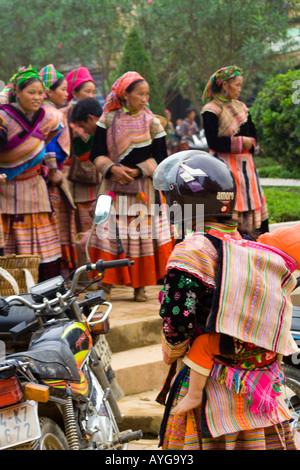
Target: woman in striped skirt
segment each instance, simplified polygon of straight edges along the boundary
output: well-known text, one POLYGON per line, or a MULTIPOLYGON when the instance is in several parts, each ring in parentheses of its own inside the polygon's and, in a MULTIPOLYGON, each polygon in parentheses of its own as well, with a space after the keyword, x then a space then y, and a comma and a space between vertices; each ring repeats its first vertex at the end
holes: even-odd
POLYGON ((31 67, 21 67, 10 81, 5 90, 9 104, 0 106, 0 172, 6 174, 6 183, 2 185, 0 196, 5 242, 5 254, 40 255, 40 281, 60 273, 61 248, 57 220, 51 205, 46 183, 42 173, 42 164, 45 154, 45 144, 53 138, 60 129, 60 122, 58 117, 51 114, 42 108, 45 90, 37 71, 31 67))
POLYGON ((154 117, 148 106, 149 86, 145 79, 135 72, 127 72, 115 82, 105 104, 94 138, 94 143, 90 157, 103 177, 100 192, 113 195, 116 218, 115 236, 106 238, 95 235, 92 241, 91 252, 94 259, 102 258, 106 260, 127 256, 134 260, 135 264, 129 268, 113 269, 106 273, 105 282, 109 285, 128 285, 134 287, 134 300, 143 302, 147 300, 144 287, 154 285, 164 276, 166 263, 173 247, 173 239, 165 210, 155 214, 155 201, 159 207, 162 202, 159 195, 155 195, 152 180, 153 173, 158 163, 167 157, 166 134, 158 118, 154 117))
POLYGON ((204 152, 185 151, 175 154, 159 165, 154 175, 154 187, 165 192, 167 203, 182 208, 177 219, 185 219, 184 206, 192 204, 194 211, 192 215, 194 234, 176 245, 168 262, 164 286, 161 296, 160 316, 163 320, 163 359, 170 367, 169 375, 157 401, 167 405, 160 433, 162 449, 185 450, 238 450, 299 449, 299 436, 294 433, 290 423, 292 417, 281 395, 284 376, 280 366, 280 356, 294 354, 298 349, 290 333, 292 306, 290 295, 297 282, 291 273, 298 267, 294 259, 277 249, 242 237, 232 216, 235 204, 235 184, 232 173, 223 162, 204 152), (204 205, 204 223, 195 217, 197 204, 204 205))
POLYGON ((268 231, 268 215, 266 201, 253 160, 253 154, 256 148, 256 130, 246 105, 238 100, 242 87, 243 79, 241 69, 235 66, 228 66, 220 69, 210 78, 203 94, 202 99, 205 103, 201 111, 206 138, 212 155, 224 161, 232 170, 237 186, 237 196, 234 216, 240 221, 248 225, 250 229, 254 229, 260 232, 268 231))
POLYGON ((65 106, 68 94, 67 91, 67 82, 64 76, 56 70, 53 64, 49 64, 40 70, 39 75, 45 86, 45 96, 43 107, 48 112, 59 118, 61 124, 61 128, 58 134, 47 144, 45 156, 44 160, 48 169, 47 180, 49 193, 52 206, 57 216, 59 227, 62 252, 62 272, 66 275, 77 267, 78 263, 75 247, 76 226, 75 221, 75 213, 76 207, 71 194, 68 181, 63 172, 63 164, 70 156, 70 147, 71 147, 69 126, 66 116, 59 108, 65 106))

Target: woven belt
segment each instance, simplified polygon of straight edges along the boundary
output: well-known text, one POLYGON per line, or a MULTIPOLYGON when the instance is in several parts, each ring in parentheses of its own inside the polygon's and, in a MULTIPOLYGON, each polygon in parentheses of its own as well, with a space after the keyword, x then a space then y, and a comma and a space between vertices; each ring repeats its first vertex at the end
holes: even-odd
POLYGON ((41 174, 41 165, 39 164, 33 168, 26 170, 20 175, 12 179, 15 181, 22 181, 27 180, 31 178, 41 174))

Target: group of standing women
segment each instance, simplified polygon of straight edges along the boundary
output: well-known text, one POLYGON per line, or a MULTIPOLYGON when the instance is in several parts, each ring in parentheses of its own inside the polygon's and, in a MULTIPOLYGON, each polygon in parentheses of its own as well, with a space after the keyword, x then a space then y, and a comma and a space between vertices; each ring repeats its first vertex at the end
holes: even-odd
MULTIPOLYGON (((11 79, 2 93, 2 104, 0 108, 0 127, 1 131, 0 150, 0 170, 3 180, 1 191, 1 209, 3 240, 2 246, 4 255, 14 254, 23 255, 40 255, 39 279, 44 280, 62 272, 67 273, 77 266, 77 257, 74 242, 76 231, 76 219, 77 209, 68 178, 67 170, 71 155, 72 142, 70 136, 70 126, 67 113, 71 105, 65 106, 72 98, 72 91, 75 97, 81 80, 73 79, 77 69, 65 77, 51 63, 38 71, 31 66, 21 67, 11 79)), ((94 82, 87 69, 81 67, 78 72, 85 73, 83 82, 94 82)))
MULTIPOLYGON (((246 106, 238 100, 242 85, 242 71, 236 66, 223 67, 210 78, 204 92, 203 123, 211 155, 185 150, 168 157, 164 127, 149 107, 149 84, 138 72, 127 72, 114 83, 100 118, 96 118, 96 129, 89 135, 71 119, 78 101, 95 97, 95 82, 86 68, 75 69, 65 77, 50 64, 38 72, 31 67, 22 67, 11 79, 5 90, 6 103, 0 106, 0 162, 2 246, 5 254, 38 254, 41 260, 40 280, 58 274, 63 267, 70 269, 76 267, 77 259, 74 243, 76 232, 90 232, 92 222, 91 213, 97 195, 103 193, 112 195, 114 208, 114 223, 108 226, 109 237, 96 230, 91 240, 91 260, 129 257, 136 263, 129 268, 110 270, 105 279, 107 292, 113 284, 133 286, 135 301, 146 301, 145 285, 154 285, 165 276, 160 314, 163 320, 163 358, 171 366, 169 380, 179 370, 169 396, 161 432, 161 442, 164 449, 294 449, 299 447, 289 422, 292 417, 278 394, 283 380, 278 354, 289 355, 298 349, 289 334, 292 307, 289 296, 296 283, 291 273, 300 264, 291 255, 244 237, 236 222, 243 223, 258 233, 268 232, 268 215, 265 201, 253 160, 256 143, 256 131, 246 106), (180 207, 184 218, 185 205, 204 205, 204 226, 200 226, 192 211, 194 234, 174 247, 175 238, 173 225, 168 220, 166 203, 180 207), (183 369, 176 365, 183 360, 183 369)), ((167 386, 158 397, 163 401, 167 386)), ((88 112, 83 121, 92 117, 88 112)))
POLYGON ((93 204, 100 193, 113 194, 116 217, 116 237, 104 239, 95 233, 91 246, 91 259, 109 259, 128 256, 136 262, 131 269, 111 270, 103 284, 108 292, 113 284, 133 286, 135 301, 146 301, 145 285, 155 285, 164 275, 165 267, 173 246, 173 232, 169 225, 165 210, 158 215, 150 213, 152 205, 161 203, 159 194, 155 194, 152 183, 152 175, 158 163, 167 156, 165 133, 159 119, 154 116, 149 107, 149 87, 145 79, 135 72, 125 73, 113 86, 94 136, 86 133, 76 122, 72 122, 72 114, 77 102, 96 97, 96 84, 89 72, 84 66, 72 71, 65 78, 51 63, 38 72, 32 67, 21 67, 9 82, 2 95, 6 102, 0 108, 0 171, 2 175, 1 210, 4 254, 40 255, 40 281, 60 273, 62 269, 70 270, 75 268, 78 262, 75 246, 76 233, 88 233, 92 225, 93 204), (137 237, 130 237, 129 226, 138 214, 140 219, 137 237), (136 212, 130 212, 134 204, 138 205, 136 212), (122 195, 127 197, 125 211, 122 195), (161 233, 168 233, 167 238, 162 237, 161 233))

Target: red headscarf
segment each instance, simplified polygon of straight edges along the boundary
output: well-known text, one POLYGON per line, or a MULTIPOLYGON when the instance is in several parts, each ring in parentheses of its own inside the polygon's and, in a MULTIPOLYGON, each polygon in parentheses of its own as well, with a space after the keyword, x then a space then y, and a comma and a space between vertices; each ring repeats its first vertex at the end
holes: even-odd
POLYGON ((138 73, 133 71, 129 71, 124 74, 116 80, 111 89, 111 91, 107 97, 104 107, 104 112, 108 112, 122 107, 125 103, 124 97, 124 93, 129 86, 133 83, 138 80, 146 80, 138 73))
POLYGON ((68 83, 68 95, 67 102, 71 101, 72 97, 72 91, 80 85, 86 82, 93 81, 91 82, 95 83, 95 81, 92 77, 89 71, 86 67, 80 67, 80 68, 72 70, 66 77, 66 79, 68 83))

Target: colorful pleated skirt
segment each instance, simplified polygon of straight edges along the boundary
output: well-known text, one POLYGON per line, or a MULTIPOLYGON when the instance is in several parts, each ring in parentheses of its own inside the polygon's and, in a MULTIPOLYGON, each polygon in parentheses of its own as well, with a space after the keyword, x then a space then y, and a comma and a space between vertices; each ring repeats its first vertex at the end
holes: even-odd
MULTIPOLYGON (((267 426, 256 427, 251 429, 243 429, 216 437, 208 436, 208 427, 200 406, 182 415, 176 415, 172 414, 173 407, 186 395, 189 384, 189 369, 185 368, 181 372, 170 393, 166 407, 165 413, 160 432, 160 447, 164 450, 300 450, 300 442, 299 433, 294 431, 288 420, 284 420, 275 425, 271 423, 267 426)), ((216 408, 218 410, 218 415, 215 419, 223 423, 227 416, 231 421, 233 426, 245 427, 249 427, 249 416, 243 413, 233 409, 227 413, 223 408, 218 407, 216 402, 216 408)))
POLYGON ((236 183, 237 193, 237 197, 235 206, 234 217, 243 223, 247 223, 250 229, 260 229, 263 224, 268 218, 268 213, 265 195, 261 186, 252 155, 248 150, 241 153, 232 153, 226 154, 212 151, 212 154, 216 157, 222 160, 228 165, 232 172, 236 183))
POLYGON ((166 265, 174 245, 174 230, 168 221, 166 213, 156 217, 147 216, 138 220, 138 222, 136 217, 128 216, 125 221, 119 217, 109 225, 98 227, 92 238, 90 249, 90 254, 92 262, 102 259, 106 261, 111 260, 129 258, 134 261, 134 265, 122 268, 106 270, 105 275, 104 282, 113 285, 126 285, 135 288, 147 286, 156 285, 158 280, 162 279, 166 273, 166 265))
POLYGON ((58 260, 62 256, 59 231, 56 214, 47 212, 45 213, 22 214, 16 215, 2 214, 4 236, 5 242, 4 255, 12 254, 23 255, 39 255, 41 263, 49 263, 58 260))
POLYGON ((75 216, 75 207, 72 206, 71 201, 68 201, 67 197, 61 189, 57 186, 49 186, 49 195, 52 206, 57 217, 62 254, 62 268, 66 268, 72 270, 78 268, 78 261, 75 246, 76 227, 75 216))

